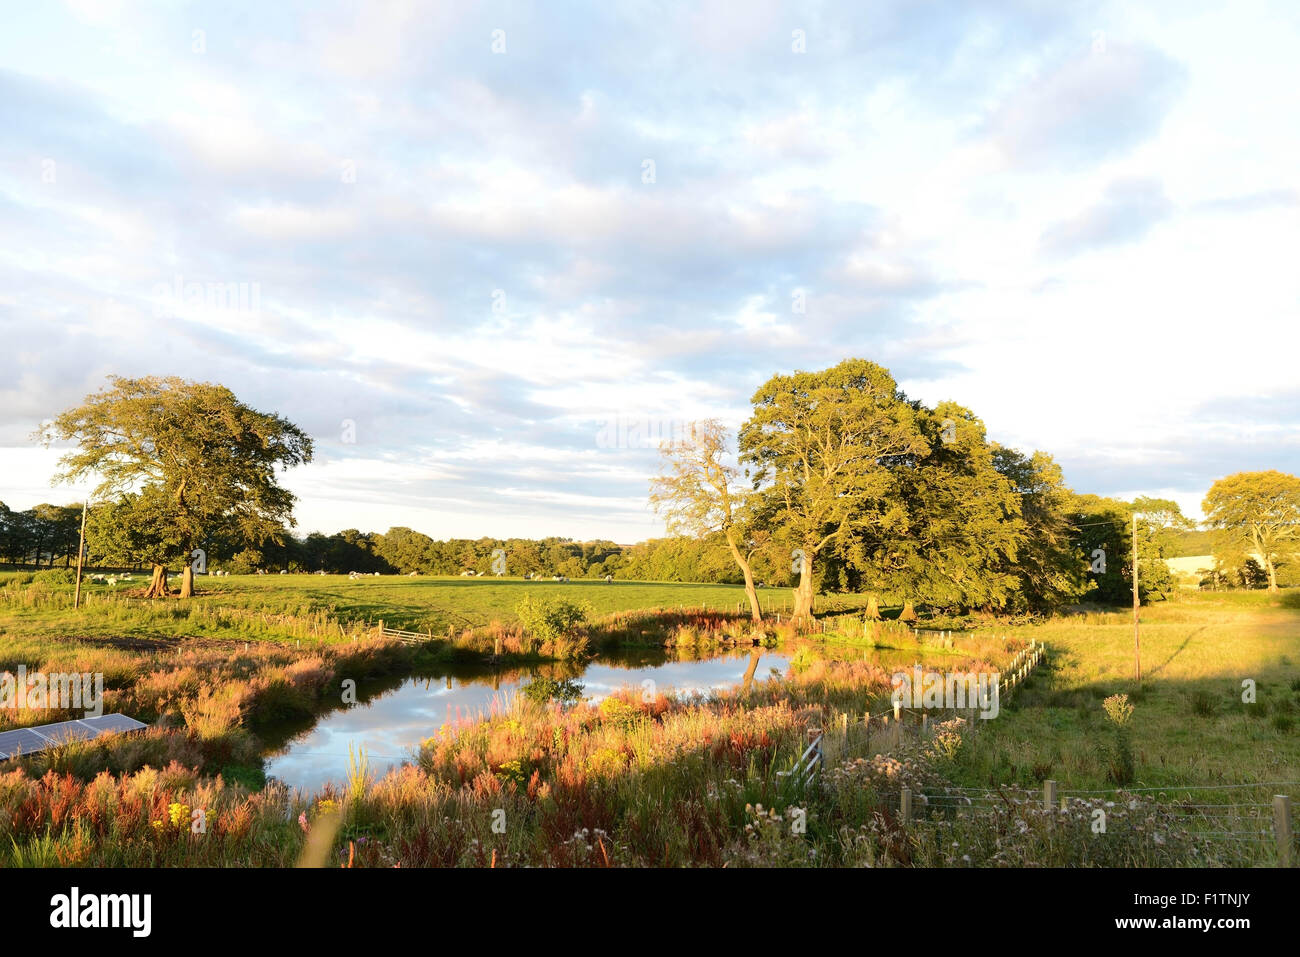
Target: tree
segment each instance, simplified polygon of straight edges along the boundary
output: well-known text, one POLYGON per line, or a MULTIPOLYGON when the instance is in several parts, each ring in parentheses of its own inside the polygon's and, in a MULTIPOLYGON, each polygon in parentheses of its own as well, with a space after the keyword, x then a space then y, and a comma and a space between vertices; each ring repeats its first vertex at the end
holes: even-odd
POLYGON ((684 533, 700 539, 715 531, 723 536, 733 561, 741 571, 753 621, 762 621, 762 614, 751 565, 754 554, 762 544, 762 537, 749 534, 741 517, 745 501, 745 490, 736 486, 739 470, 723 461, 729 450, 727 432, 721 421, 710 419, 692 423, 685 438, 661 446, 665 473, 652 480, 651 504, 666 520, 670 533, 684 533))
POLYGON ((1148 526, 1164 557, 1172 557, 1174 552, 1180 549, 1183 539, 1183 533, 1195 530, 1195 522, 1183 515, 1180 506, 1172 500, 1139 495, 1133 502, 1133 508, 1148 526))
MULTIPOLYGON (((1069 509, 1069 519, 1074 528, 1074 541, 1082 557, 1080 561, 1096 587, 1096 597, 1102 601, 1119 604, 1131 601, 1133 574, 1133 547, 1132 518, 1137 509, 1133 503, 1089 494, 1075 494, 1069 509)), ((1161 548, 1159 517, 1154 523, 1139 513, 1137 544, 1140 601, 1166 598, 1177 587, 1161 548)))
POLYGON ((1236 473, 1214 482, 1201 505, 1208 525, 1220 532, 1224 548, 1247 552, 1262 566, 1268 582, 1268 592, 1278 592, 1277 566, 1291 559, 1300 548, 1300 477, 1274 470, 1236 473))
POLYGON ((254 545, 278 536, 284 523, 292 524, 293 495, 278 484, 277 470, 311 461, 312 439, 280 415, 259 412, 239 402, 230 390, 221 385, 187 381, 176 377, 110 378, 110 385, 41 427, 37 435, 48 445, 55 441, 74 441, 78 447, 63 456, 56 480, 71 482, 93 474, 101 480, 95 494, 114 500, 131 526, 124 540, 145 554, 154 569, 147 597, 167 596, 168 564, 179 559, 183 564, 181 598, 193 595, 192 550, 211 537, 230 536, 254 545))
POLYGON ((1084 564, 1079 556, 1066 515, 1074 493, 1066 486, 1060 466, 1048 455, 1039 451, 1028 457, 1014 449, 996 446, 994 450, 994 466, 1008 479, 1020 500, 1019 514, 1025 530, 1024 539, 1009 570, 1019 578, 1016 603, 1019 607, 1038 611, 1047 610, 1080 596, 1085 590, 1084 564))
POLYGON ((792 546, 792 564, 799 576, 793 610, 795 617, 809 616, 813 613, 815 565, 820 554, 858 534, 870 534, 901 522, 903 510, 894 496, 894 478, 887 464, 894 457, 924 453, 928 447, 917 426, 915 413, 886 369, 865 359, 849 359, 821 372, 774 376, 753 394, 754 414, 740 431, 741 462, 753 466, 753 481, 792 546))
POLYGON ((1012 569, 1025 536, 1019 500, 1009 480, 997 470, 982 422, 969 410, 949 401, 931 410, 914 403, 915 418, 928 446, 923 453, 896 458, 892 463, 897 498, 903 509, 903 521, 890 533, 880 536, 877 549, 856 545, 850 554, 853 564, 871 566, 878 585, 945 609, 979 608, 990 611, 1003 608, 1011 602, 1019 583, 1012 569))

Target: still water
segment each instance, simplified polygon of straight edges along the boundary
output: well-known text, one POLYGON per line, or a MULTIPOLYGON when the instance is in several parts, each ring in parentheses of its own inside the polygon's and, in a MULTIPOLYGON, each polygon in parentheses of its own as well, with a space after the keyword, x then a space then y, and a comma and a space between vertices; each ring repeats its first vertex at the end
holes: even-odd
POLYGON ((582 685, 582 698, 596 702, 624 686, 641 690, 647 680, 654 682, 654 691, 705 692, 742 683, 753 654, 759 655, 753 679, 759 682, 787 670, 791 655, 765 649, 754 649, 692 659, 672 658, 657 650, 599 656, 585 666, 544 665, 528 670, 499 671, 455 668, 436 674, 358 687, 358 703, 321 716, 308 728, 284 729, 279 736, 269 735, 273 747, 266 754, 266 774, 307 792, 315 792, 325 783, 345 781, 350 747, 366 750, 371 771, 377 775, 412 759, 421 742, 434 735, 442 724, 507 708, 522 685, 538 675, 574 679, 582 685))

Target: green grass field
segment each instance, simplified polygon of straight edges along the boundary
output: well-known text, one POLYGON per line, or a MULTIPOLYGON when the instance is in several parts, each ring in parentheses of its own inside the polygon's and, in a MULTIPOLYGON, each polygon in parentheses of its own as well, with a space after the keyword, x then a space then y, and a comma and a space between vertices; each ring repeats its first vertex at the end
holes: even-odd
MULTIPOLYGON (((152 602, 124 598, 129 586, 85 584, 86 608, 73 610, 70 589, 29 582, 30 573, 0 574, 0 635, 151 638, 194 637, 327 640, 354 626, 370 626, 382 620, 389 627, 442 634, 501 621, 504 625, 516 620, 515 608, 526 594, 590 601, 598 615, 651 608, 705 607, 734 611, 745 598, 741 586, 649 582, 555 581, 386 576, 349 580, 346 576, 280 575, 198 579, 199 594, 193 599, 152 602)), ((866 595, 824 596, 818 610, 848 610, 866 605, 866 595)), ((764 590, 759 593, 765 609, 776 614, 790 606, 790 590, 764 590)))
POLYGON ((1135 762, 1133 786, 1160 787, 1176 784, 1300 781, 1300 589, 1289 589, 1274 597, 1262 592, 1198 593, 1141 609, 1142 685, 1134 687, 1134 638, 1131 611, 1063 615, 1041 625, 1007 630, 1007 634, 1038 638, 1054 650, 1047 663, 1019 690, 999 719, 991 721, 963 761, 963 773, 971 784, 1012 783, 1033 784, 1050 777, 1064 788, 1101 789, 1116 786, 1104 751, 1113 734, 1102 707, 1104 697, 1128 692, 1135 709, 1130 723, 1135 762), (1255 682, 1256 703, 1242 702, 1244 680, 1255 682))

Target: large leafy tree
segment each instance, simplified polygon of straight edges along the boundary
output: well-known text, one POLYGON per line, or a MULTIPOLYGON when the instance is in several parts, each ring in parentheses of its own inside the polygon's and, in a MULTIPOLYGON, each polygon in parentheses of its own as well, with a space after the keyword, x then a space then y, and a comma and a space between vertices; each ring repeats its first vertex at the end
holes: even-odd
POLYGON ((225 386, 166 377, 127 378, 113 376, 108 386, 42 426, 38 434, 45 442, 72 441, 77 447, 63 456, 56 480, 72 482, 91 475, 101 479, 96 494, 112 502, 110 512, 128 525, 104 540, 153 564, 149 597, 168 595, 168 565, 179 560, 184 566, 181 597, 193 594, 192 550, 213 537, 236 537, 245 542, 260 543, 279 534, 286 523, 292 526, 293 495, 279 484, 277 470, 310 461, 312 439, 280 415, 260 412, 242 403, 225 386))
POLYGON ((1066 486, 1060 466, 1048 454, 1036 452, 1029 456, 1010 448, 994 446, 994 467, 1007 478, 1019 499, 1019 517, 1024 527, 1023 539, 1007 569, 1018 577, 1019 585, 1012 603, 1017 609, 1043 611, 1078 597, 1086 588, 1085 565, 1078 553, 1072 527, 1067 519, 1067 511, 1073 500, 1073 492, 1066 486))
POLYGON ((897 495, 905 511, 904 523, 872 551, 869 541, 861 553, 849 556, 856 566, 873 568, 884 587, 934 606, 945 608, 997 610, 1011 604, 1019 583, 1012 569, 1025 537, 1019 499, 1010 481, 997 468, 982 422, 968 409, 947 401, 932 410, 914 404, 916 421, 929 447, 923 453, 899 457, 893 464, 897 495))
POLYGON ((729 451, 727 430, 719 420, 711 419, 693 423, 684 438, 663 444, 664 473, 652 480, 651 505, 666 518, 669 531, 702 538, 712 533, 721 533, 733 561, 742 573, 753 621, 761 621, 762 615, 755 585, 752 560, 764 541, 763 535, 746 526, 744 515, 746 490, 738 485, 739 470, 725 461, 729 451))
POLYGON ((868 360, 848 359, 827 370, 774 376, 753 395, 754 413, 740 432, 741 461, 752 468, 753 481, 791 546, 798 577, 793 609, 796 618, 812 615, 815 573, 818 557, 828 550, 841 547, 855 535, 871 536, 903 519, 888 461, 896 457, 924 453, 928 447, 916 423, 916 414, 887 370, 868 360))
POLYGON ((1236 473, 1215 482, 1205 497, 1202 507, 1208 525, 1220 533, 1222 551, 1245 553, 1256 560, 1263 568, 1270 592, 1278 591, 1277 566, 1289 560, 1300 551, 1300 477, 1274 470, 1236 473))

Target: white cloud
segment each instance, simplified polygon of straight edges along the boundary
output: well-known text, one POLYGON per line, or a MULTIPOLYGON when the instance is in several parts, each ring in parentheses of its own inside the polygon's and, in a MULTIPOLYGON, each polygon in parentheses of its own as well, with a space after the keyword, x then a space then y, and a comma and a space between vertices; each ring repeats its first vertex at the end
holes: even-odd
POLYGON ((105 372, 178 374, 225 381, 241 396, 319 431, 321 460, 291 476, 304 528, 413 526, 437 534, 564 534, 632 540, 662 530, 643 505, 653 449, 598 449, 595 435, 610 416, 668 423, 713 415, 740 422, 752 391, 769 375, 864 355, 890 365, 911 395, 971 406, 998 440, 1055 453, 1083 491, 1160 494, 1191 503, 1226 468, 1300 468, 1294 405, 1241 407, 1237 397, 1292 394, 1300 277, 1292 262, 1300 215, 1300 89, 1293 81, 1297 17, 1249 0, 1236 5, 1101 4, 1083 12, 952 7, 924 17, 907 4, 807 8, 796 4, 535 13, 488 4, 229 10, 215 3, 147 13, 122 5, 109 21, 85 3, 37 8, 0 46, 0 223, 17 241, 0 252, 0 333, 19 346, 0 356, 0 498, 17 508, 76 495, 44 487, 53 459, 24 444, 34 424, 99 385, 105 372), (201 283, 259 283, 261 308, 252 315, 216 302, 170 304, 160 321, 155 287, 181 277, 201 283), (357 446, 338 443, 339 419, 358 420, 357 446), (195 23, 207 30, 207 53, 189 49, 195 23), (506 29, 508 53, 491 53, 491 30, 506 29), (42 158, 57 158, 58 180, 42 182, 42 158), (804 29, 808 53, 790 52, 791 30, 804 29), (641 182, 644 158, 655 158, 657 182, 641 182), (340 180, 342 162, 355 163, 356 183, 340 180))

